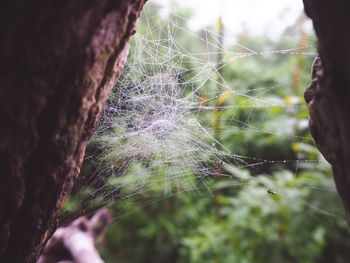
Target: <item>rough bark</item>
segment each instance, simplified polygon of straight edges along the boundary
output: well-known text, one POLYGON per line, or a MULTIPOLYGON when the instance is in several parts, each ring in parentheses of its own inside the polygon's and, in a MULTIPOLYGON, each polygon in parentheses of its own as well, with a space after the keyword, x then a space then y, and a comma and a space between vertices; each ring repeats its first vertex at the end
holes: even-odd
POLYGON ((64 199, 71 189, 73 183, 79 172, 87 143, 93 131, 106 98, 122 68, 127 55, 127 42, 134 29, 134 23, 140 12, 145 0, 101 0, 97 1, 83 0, 79 1, 29 0, 8 0, 3 3, 0 12, 0 85, 1 89, 0 102, 0 169, 1 173, 0 196, 0 262, 32 262, 36 260, 44 243, 55 228, 58 212, 64 199))
POLYGON ((350 220, 350 110, 350 31, 349 27, 350 21, 350 1, 346 0, 335 0, 331 1, 315 0, 304 0, 304 5, 306 13, 312 20, 318 40, 318 46, 319 56, 314 63, 312 76, 313 78, 312 83, 305 93, 306 102, 308 103, 310 115, 310 129, 316 143, 321 152, 332 166, 335 181, 338 192, 343 202, 347 216, 348 223, 350 220))

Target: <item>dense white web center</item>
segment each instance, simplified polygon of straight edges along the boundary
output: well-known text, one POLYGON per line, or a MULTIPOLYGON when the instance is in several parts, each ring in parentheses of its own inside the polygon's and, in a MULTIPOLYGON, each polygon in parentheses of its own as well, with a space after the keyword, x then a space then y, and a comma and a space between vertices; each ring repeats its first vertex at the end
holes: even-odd
MULTIPOLYGON (((297 82, 305 81, 304 77, 280 71, 278 82, 270 84, 264 78, 258 85, 256 80, 267 74, 271 66, 263 63, 276 63, 290 57, 307 59, 315 56, 314 48, 307 46, 283 46, 279 49, 268 49, 268 45, 258 50, 249 45, 238 43, 227 47, 222 43, 223 36, 214 30, 208 29, 195 33, 186 28, 187 18, 181 16, 181 12, 174 14, 168 20, 162 20, 155 9, 150 10, 146 9, 140 21, 137 32, 131 40, 131 53, 122 75, 117 82, 113 93, 108 102, 99 127, 93 141, 99 155, 93 157, 96 168, 96 175, 90 183, 97 193, 116 201, 138 194, 161 196, 207 188, 210 193, 212 186, 209 181, 216 178, 230 178, 232 187, 236 187, 256 181, 256 177, 248 174, 245 169, 249 169, 254 173, 264 173, 260 168, 276 165, 288 167, 296 175, 300 169, 307 169, 320 161, 315 158, 311 158, 305 153, 310 150, 311 137, 295 130, 307 130, 307 118, 281 118, 280 113, 291 116, 306 106, 302 98, 284 91, 290 89, 297 82), (293 145, 294 157, 270 158, 271 152, 253 156, 250 150, 249 137, 258 135, 266 137, 265 141, 270 140, 269 145, 273 145, 273 140, 287 140, 293 145), (224 73, 226 68, 232 68, 242 74, 235 78, 224 73), (252 64, 252 59, 261 66, 255 69, 255 75, 251 74, 252 64), (280 120, 273 119, 274 112, 280 120), (233 143, 239 141, 238 147, 233 143)), ((265 189, 271 193, 281 193, 284 189, 265 189)))

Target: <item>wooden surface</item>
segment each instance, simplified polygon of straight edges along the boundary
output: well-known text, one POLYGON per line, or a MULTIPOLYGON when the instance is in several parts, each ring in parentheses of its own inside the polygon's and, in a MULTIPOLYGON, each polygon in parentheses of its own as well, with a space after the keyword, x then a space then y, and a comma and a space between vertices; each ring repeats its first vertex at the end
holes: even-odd
POLYGON ((334 177, 338 192, 343 202, 347 217, 348 223, 350 212, 350 26, 350 1, 346 0, 335 0, 331 1, 319 0, 304 0, 304 5, 306 13, 312 20, 318 40, 318 44, 319 58, 315 61, 312 74, 312 83, 305 93, 305 97, 309 107, 310 117, 310 129, 313 136, 318 147, 324 156, 333 167, 334 177))
POLYGON ((0 11, 0 88, 0 139, 0 169, 1 173, 0 196, 0 262, 34 262, 40 253, 43 245, 55 229, 58 212, 65 198, 70 191, 75 179, 79 174, 87 143, 95 127, 106 99, 123 67, 128 52, 127 41, 134 30, 134 25, 145 0, 101 0, 97 1, 83 0, 79 1, 29 0, 8 0, 3 2, 0 11))

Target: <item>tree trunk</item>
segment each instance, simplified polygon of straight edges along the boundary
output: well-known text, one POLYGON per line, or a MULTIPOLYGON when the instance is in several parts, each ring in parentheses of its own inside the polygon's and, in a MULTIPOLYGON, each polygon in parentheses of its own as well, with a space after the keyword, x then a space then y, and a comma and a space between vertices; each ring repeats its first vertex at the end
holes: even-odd
POLYGON ((141 0, 56 1, 52 0, 7 0, 0 9, 0 75, 1 94, 0 99, 0 121, 1 125, 0 158, 1 183, 0 188, 0 262, 35 262, 44 244, 55 228, 59 208, 72 187, 73 182, 78 175, 87 143, 94 129, 105 100, 122 68, 127 56, 127 42, 134 29, 134 24, 145 1, 141 0))
POLYGON ((310 129, 317 145, 322 153, 332 166, 336 185, 339 194, 343 202, 347 216, 348 223, 350 220, 350 110, 350 31, 349 27, 350 21, 350 0, 335 0, 331 1, 321 0, 304 0, 305 10, 308 16, 312 19, 318 40, 318 45, 319 57, 314 63, 312 76, 313 78, 312 83, 305 93, 305 98, 309 106, 310 118, 310 129))

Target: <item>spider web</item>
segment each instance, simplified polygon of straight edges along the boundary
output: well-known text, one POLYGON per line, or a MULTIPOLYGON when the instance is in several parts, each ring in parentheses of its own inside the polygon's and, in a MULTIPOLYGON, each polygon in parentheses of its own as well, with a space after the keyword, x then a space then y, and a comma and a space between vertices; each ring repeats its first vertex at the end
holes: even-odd
MULTIPOLYGON (((265 110, 284 112, 290 116, 298 113, 298 108, 306 108, 303 99, 292 93, 284 99, 275 95, 282 91, 290 88, 295 81, 308 82, 303 77, 290 74, 288 78, 281 76, 277 84, 254 86, 247 89, 244 85, 232 84, 225 74, 225 68, 234 67, 249 68, 252 59, 260 59, 266 61, 281 60, 292 57, 312 60, 316 55, 314 48, 310 46, 283 47, 277 50, 254 49, 245 44, 236 42, 228 46, 224 45, 223 34, 209 28, 199 32, 193 32, 186 28, 187 18, 179 12, 172 14, 170 19, 162 20, 155 11, 150 11, 146 8, 138 24, 137 33, 131 38, 131 50, 124 72, 117 82, 101 119, 99 127, 92 141, 88 161, 93 164, 95 173, 84 183, 93 189, 91 196, 98 196, 103 202, 113 204, 137 195, 147 198, 146 206, 163 199, 186 192, 210 194, 219 186, 211 184, 214 179, 226 178, 231 181, 227 186, 234 187, 257 183, 257 174, 264 173, 272 167, 280 167, 291 170, 295 177, 300 170, 311 169, 321 161, 320 157, 309 158, 305 153, 313 142, 307 132, 307 118, 302 119, 294 123, 283 123, 262 126, 256 124, 256 118, 271 123, 270 115, 260 113, 265 110), (287 139, 295 146, 294 158, 269 159, 270 153, 253 155, 246 145, 249 137, 255 134, 268 137, 287 139), (228 135, 237 142, 236 135, 243 140, 238 150, 231 145, 226 145, 228 135), (304 131, 297 133, 291 127, 304 131), (243 110, 245 114, 243 119, 241 115, 243 110)), ((334 185, 316 186, 305 183, 303 187, 335 193, 334 185)), ((318 213, 336 216, 304 200, 311 209, 318 213)), ((283 189, 265 187, 270 194, 283 194, 283 189)), ((121 211, 118 220, 127 216, 131 211, 121 211)), ((258 77, 251 74, 246 79, 258 77)), ((266 65, 267 71, 274 66, 266 65)))

